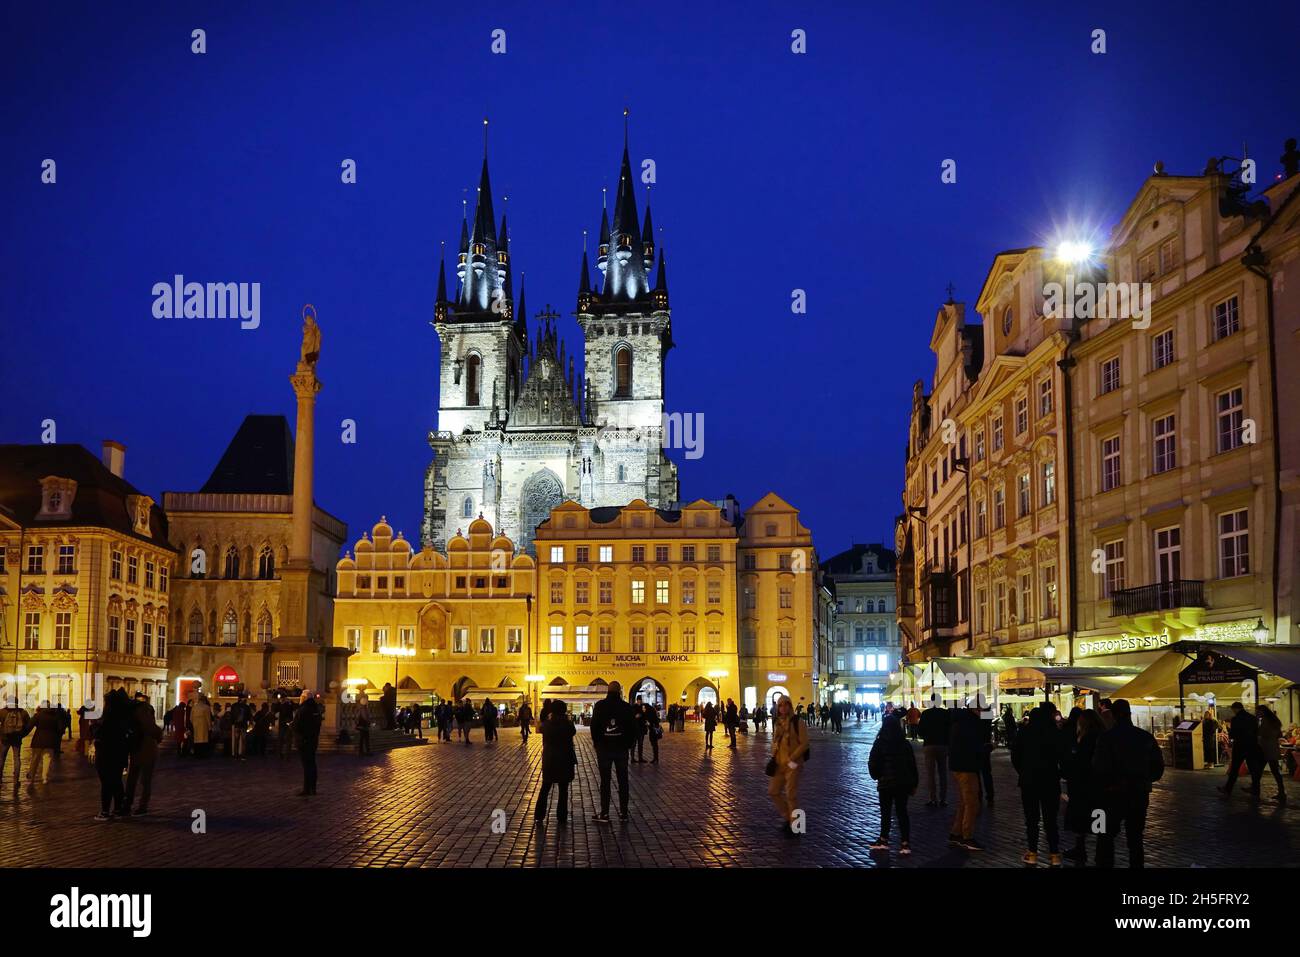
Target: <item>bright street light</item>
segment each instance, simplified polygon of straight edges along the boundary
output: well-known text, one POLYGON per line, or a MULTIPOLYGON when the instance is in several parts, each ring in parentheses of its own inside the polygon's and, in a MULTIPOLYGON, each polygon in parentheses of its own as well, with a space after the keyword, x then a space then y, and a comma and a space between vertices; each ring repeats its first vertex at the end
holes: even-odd
POLYGON ((1063 241, 1057 246, 1056 258, 1059 262, 1070 264, 1076 264, 1088 261, 1093 256, 1093 249, 1088 243, 1076 241, 1063 241))

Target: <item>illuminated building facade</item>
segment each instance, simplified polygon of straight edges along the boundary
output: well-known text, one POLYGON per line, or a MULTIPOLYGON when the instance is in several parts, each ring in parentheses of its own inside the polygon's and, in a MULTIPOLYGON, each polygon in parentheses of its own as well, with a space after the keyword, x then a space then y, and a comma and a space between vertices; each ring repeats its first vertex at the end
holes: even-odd
POLYGON ((881 705, 888 684, 889 674, 898 669, 902 655, 896 618, 895 555, 893 550, 878 544, 859 544, 826 559, 822 565, 823 575, 834 587, 835 607, 830 669, 833 683, 839 686, 832 699, 851 703, 881 705))

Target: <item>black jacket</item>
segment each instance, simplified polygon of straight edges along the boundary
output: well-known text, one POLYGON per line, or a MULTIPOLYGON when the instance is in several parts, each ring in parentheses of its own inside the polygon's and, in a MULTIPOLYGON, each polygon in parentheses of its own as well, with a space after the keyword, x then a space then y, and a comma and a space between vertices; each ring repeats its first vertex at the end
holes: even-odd
POLYGON ((908 795, 916 789, 919 779, 913 748, 901 732, 894 734, 879 733, 871 748, 867 767, 872 778, 876 780, 880 790, 899 791, 908 795))
POLYGON ((986 752, 982 723, 977 713, 970 709, 964 708, 956 711, 953 716, 949 738, 949 766, 953 772, 979 772, 981 763, 981 755, 986 752))
POLYGON ((591 736, 593 744, 597 749, 611 751, 631 749, 637 738, 637 722, 631 705, 611 692, 607 697, 594 705, 591 720, 591 736))
POLYGON ((1234 754, 1239 759, 1245 756, 1251 755, 1260 750, 1258 739, 1258 719, 1243 708, 1235 713, 1229 724, 1228 732, 1234 754))
POLYGON ((1065 824, 1068 830, 1078 833, 1087 830, 1097 798, 1093 768, 1093 764, 1100 733, 1094 731, 1086 734, 1082 740, 1076 740, 1070 751, 1065 768, 1069 800, 1066 806, 1065 824))
POLYGON ((547 720, 541 723, 539 730, 543 740, 542 763, 543 782, 570 782, 574 779, 577 760, 574 741, 577 730, 567 714, 559 717, 549 716, 547 720))
POLYGON ((918 731, 925 746, 948 746, 951 729, 952 717, 948 708, 941 706, 926 708, 922 713, 918 725, 918 731))
POLYGON ((1032 787, 1059 787, 1062 752, 1060 735, 1051 719, 1042 717, 1043 712, 1035 712, 1028 726, 1014 738, 1011 748, 1011 761, 1018 774, 1018 782, 1021 788, 1032 787))
POLYGON ((1130 721, 1117 721, 1114 727, 1100 735, 1093 760, 1095 783, 1099 794, 1122 795, 1148 794, 1154 781, 1159 780, 1164 770, 1163 754, 1158 744, 1150 733, 1134 726, 1130 721))
POLYGON ((323 716, 319 705, 313 700, 308 700, 298 708, 293 721, 295 736, 301 747, 314 748, 318 745, 323 716))

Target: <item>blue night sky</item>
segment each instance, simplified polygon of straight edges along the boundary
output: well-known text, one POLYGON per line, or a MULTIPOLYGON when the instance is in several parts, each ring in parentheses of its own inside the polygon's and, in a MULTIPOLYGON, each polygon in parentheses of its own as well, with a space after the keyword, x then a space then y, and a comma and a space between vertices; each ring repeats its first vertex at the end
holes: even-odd
POLYGON ((1252 5, 1250 17, 1218 5, 1097 4, 771 3, 535 4, 329 3, 14 3, 0 13, 1 128, 0 184, 0 442, 39 442, 41 420, 55 419, 60 442, 124 441, 128 479, 151 495, 200 487, 246 413, 294 413, 288 377, 298 356, 302 303, 315 303, 324 335, 317 423, 317 502, 349 523, 352 539, 382 514, 418 540, 427 431, 435 425, 437 345, 431 322, 440 241, 456 250, 464 190, 473 202, 487 114, 495 205, 507 194, 513 267, 526 273, 529 311, 556 305, 571 350, 581 342, 573 319, 583 229, 598 230, 602 186, 615 186, 625 106, 630 106, 632 160, 655 159, 654 219, 667 253, 676 345, 667 362, 667 409, 705 415, 704 458, 680 462, 683 499, 734 494, 746 505, 772 489, 802 509, 823 555, 860 541, 892 541, 912 381, 932 374, 928 335, 950 279, 970 308, 996 251, 1052 240, 1056 223, 1079 222, 1106 234, 1158 158, 1173 172, 1199 173, 1210 155, 1237 154, 1246 140, 1269 178, 1287 136, 1300 135, 1294 74, 1295 5, 1252 5), (261 328, 243 332, 237 322, 153 318, 151 287, 177 273, 198 282, 261 282, 261 328), (357 420, 358 444, 339 442, 341 419, 357 420), (339 182, 343 158, 357 160, 358 185, 339 182), (1089 53, 1092 28, 1107 30, 1107 54, 1089 53), (940 184, 943 159, 958 160, 958 184, 940 184), (39 182, 43 159, 57 160, 57 186, 39 182), (790 312, 792 289, 807 290, 808 314, 790 312), (190 31, 206 29, 208 53, 192 55, 190 31), (490 53, 492 29, 506 29, 507 54, 490 53), (790 52, 793 29, 807 30, 808 54, 790 52))

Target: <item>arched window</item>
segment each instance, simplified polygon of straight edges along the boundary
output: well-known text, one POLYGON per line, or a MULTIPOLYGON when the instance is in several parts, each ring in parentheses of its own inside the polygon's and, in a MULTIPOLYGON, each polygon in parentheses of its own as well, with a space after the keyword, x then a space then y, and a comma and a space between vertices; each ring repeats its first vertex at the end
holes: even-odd
POLYGON ((232 544, 227 550, 225 555, 224 576, 227 579, 238 579, 240 563, 238 549, 232 544))
POLYGON ((875 604, 873 599, 867 598, 865 605, 865 612, 875 612, 875 604))
POLYGON ((462 518, 471 519, 474 517, 474 505, 472 496, 466 496, 462 505, 462 518))
POLYGON ((258 620, 257 627, 257 637, 259 642, 264 643, 269 643, 272 639, 272 618, 268 611, 264 610, 258 620))
POLYGON ((480 402, 480 372, 481 360, 479 356, 471 353, 466 362, 466 406, 478 406, 480 402))
POLYGON ((203 644, 203 618, 201 613, 197 609, 193 610, 189 619, 188 630, 188 640, 190 644, 203 644))
POLYGON ((269 545, 264 545, 259 553, 258 566, 258 579, 269 580, 275 578, 275 563, 274 554, 269 545))
POLYGON ((632 396, 632 350, 625 345, 617 349, 615 355, 615 385, 614 398, 627 398, 632 396))
POLYGON ((234 645, 238 643, 238 620, 233 608, 228 608, 223 619, 221 632, 222 640, 222 644, 229 645, 234 645))

